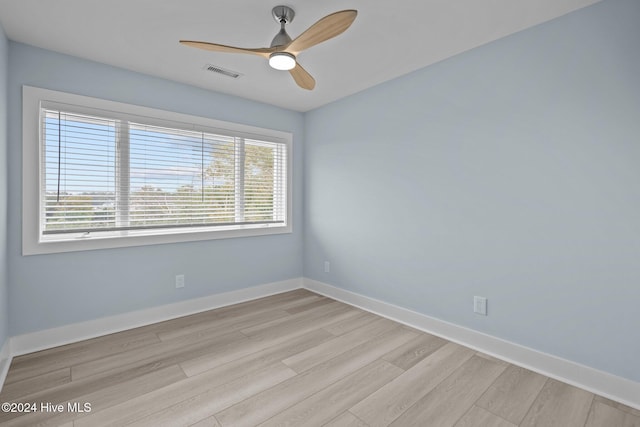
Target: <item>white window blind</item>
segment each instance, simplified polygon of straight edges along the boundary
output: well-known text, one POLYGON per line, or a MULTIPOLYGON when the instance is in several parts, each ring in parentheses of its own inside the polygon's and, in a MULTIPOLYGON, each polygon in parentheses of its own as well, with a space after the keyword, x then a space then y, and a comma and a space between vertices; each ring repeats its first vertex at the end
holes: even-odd
POLYGON ((179 229, 206 229, 278 225, 285 224, 287 212, 287 144, 221 132, 185 129, 188 125, 171 127, 155 120, 119 114, 79 113, 74 108, 54 107, 41 107, 41 234, 51 239, 64 238, 65 234, 80 233, 87 237, 117 232, 149 230, 154 233, 179 229))

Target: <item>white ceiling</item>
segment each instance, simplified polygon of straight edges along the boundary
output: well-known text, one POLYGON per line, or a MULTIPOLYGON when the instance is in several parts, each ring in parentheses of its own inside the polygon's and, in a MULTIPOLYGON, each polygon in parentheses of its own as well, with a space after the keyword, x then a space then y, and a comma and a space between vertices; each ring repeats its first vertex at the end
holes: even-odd
POLYGON ((318 1, 290 0, 286 2, 257 0, 0 0, 0 21, 9 39, 43 48, 266 103, 298 111, 306 111, 442 60, 451 56, 594 3, 600 0, 398 0, 389 3, 379 0, 318 1), (316 89, 308 92, 298 87, 288 73, 271 69, 263 58, 257 56, 208 52, 180 45, 178 39, 200 40, 243 47, 267 47, 279 28, 271 15, 271 8, 282 3, 294 8, 296 17, 286 30, 294 38, 319 19, 338 10, 357 9, 359 13, 353 25, 343 34, 301 53, 297 59, 316 79, 316 89), (242 77, 236 80, 204 70, 205 64, 212 64, 243 73, 242 77))

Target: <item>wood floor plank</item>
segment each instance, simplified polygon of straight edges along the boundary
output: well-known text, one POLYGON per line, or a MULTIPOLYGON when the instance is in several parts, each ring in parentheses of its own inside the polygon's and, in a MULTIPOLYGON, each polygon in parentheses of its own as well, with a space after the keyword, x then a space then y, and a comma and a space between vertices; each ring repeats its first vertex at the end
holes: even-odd
POLYGON ((260 425, 264 427, 269 427, 286 425, 297 426, 307 425, 312 426, 319 426, 333 419, 336 413, 344 411, 405 371, 396 366, 379 359, 336 382, 313 395, 277 414, 260 425))
POLYGON ((92 339, 22 356, 17 357, 13 359, 7 378, 6 384, 10 384, 64 368, 68 368, 72 365, 99 359, 112 354, 117 354, 123 351, 139 349, 160 342, 159 338, 153 333, 134 331, 125 331, 125 332, 92 339))
MULTIPOLYGON (((33 393, 20 398, 19 401, 24 402, 49 402, 57 404, 69 401, 77 401, 86 395, 109 387, 116 386, 123 382, 132 380, 141 377, 147 377, 154 372, 161 371, 155 364, 142 366, 131 370, 119 372, 113 375, 89 377, 78 381, 74 381, 58 386, 46 389, 36 388, 33 393)), ((0 413, 0 424, 6 419, 13 417, 17 415, 0 413)))
POLYGON ((249 337, 249 341, 233 346, 236 351, 225 351, 221 354, 212 353, 190 359, 180 363, 189 377, 237 358, 274 346, 284 343, 292 339, 323 327, 355 316, 358 313, 342 304, 330 308, 326 305, 312 310, 314 314, 309 318, 297 318, 295 322, 278 323, 272 326, 271 330, 262 329, 249 337))
POLYGON ((356 315, 353 309, 347 305, 339 302, 333 301, 331 303, 316 307, 301 313, 293 314, 286 318, 275 320, 251 327, 246 328, 239 330, 246 336, 259 339, 268 339, 300 328, 305 327, 314 329, 321 326, 316 321, 327 320, 332 324, 345 319, 335 319, 335 317, 342 314, 349 313, 348 317, 352 317, 356 315))
POLYGON ((421 333, 417 338, 398 348, 383 357, 386 360, 405 370, 409 369, 422 360, 446 344, 448 341, 430 334, 421 333))
POLYGON ((130 424, 131 427, 163 427, 185 426, 210 417, 217 412, 274 386, 297 374, 281 363, 275 363, 265 368, 241 377, 229 383, 213 388, 189 398, 130 424))
MULTIPOLYGON (((289 351, 281 356, 281 360, 310 348, 305 345, 291 347, 290 343, 296 343, 300 340, 305 343, 307 337, 319 337, 323 343, 334 336, 321 329, 316 329, 302 333, 293 333, 269 340, 261 340, 249 339, 246 341, 238 342, 226 348, 181 362, 180 365, 188 376, 193 376, 209 370, 218 368, 222 365, 235 361, 241 361, 247 358, 251 359, 257 355, 260 357, 271 357, 270 355, 282 348, 293 348, 294 350, 289 351)), ((314 346, 321 343, 317 341, 314 346)))
POLYGON ((283 360, 284 363, 298 373, 331 359, 355 347, 368 341, 376 336, 398 327, 397 323, 389 320, 381 318, 343 335, 303 352, 297 354, 283 360))
POLYGON ((474 405, 455 425, 454 427, 485 427, 489 426, 494 427, 517 427, 517 425, 510 422, 484 409, 474 405))
POLYGON ((4 386, 0 395, 0 402, 16 401, 20 398, 34 393, 34 390, 44 390, 71 382, 71 371, 69 367, 66 368, 63 368, 21 381, 11 383, 4 386))
POLYGON ((122 352, 92 361, 72 366, 71 372, 73 381, 101 373, 122 371, 150 363, 161 363, 165 365, 182 362, 220 349, 239 341, 246 341, 246 337, 239 332, 235 331, 225 333, 215 330, 212 337, 207 337, 200 333, 190 335, 188 339, 184 337, 166 342, 161 342, 133 351, 122 352))
POLYGON ((161 333, 167 335, 173 332, 178 332, 185 329, 194 328, 196 329, 203 324, 206 329, 210 323, 229 318, 238 317, 248 314, 262 313, 261 312, 287 308, 314 300, 321 297, 302 289, 292 291, 269 296, 262 298, 243 302, 172 319, 141 327, 139 330, 159 334, 161 333))
POLYGON ((93 412, 90 416, 76 422, 76 427, 92 427, 93 425, 120 426, 128 424, 157 412, 159 407, 163 408, 171 406, 212 389, 237 380, 246 376, 255 375, 260 371, 268 368, 290 354, 310 348, 328 339, 331 335, 324 331, 318 330, 290 341, 280 346, 273 347, 217 367, 194 376, 132 399, 99 412, 93 412))
POLYGON ((100 336, 31 353, 15 357, 14 361, 18 364, 25 362, 33 363, 38 360, 46 358, 48 362, 57 358, 65 358, 83 356, 86 352, 90 353, 120 351, 124 349, 135 347, 136 343, 140 342, 144 345, 148 340, 157 341, 154 333, 148 331, 143 328, 134 328, 123 331, 100 336))
POLYGON ((588 392, 552 379, 548 379, 521 424, 522 427, 542 426, 549 427, 581 427, 585 424, 593 399, 593 395, 588 392))
POLYGON ((308 301, 308 298, 324 298, 323 296, 305 289, 295 289, 297 290, 288 291, 279 293, 256 299, 249 300, 239 303, 231 305, 228 305, 215 309, 221 313, 229 312, 254 312, 265 309, 277 308, 282 309, 282 304, 295 303, 304 303, 304 301, 308 301))
POLYGON ((190 427, 221 427, 219 423, 217 421, 214 416, 207 418, 189 426, 190 427))
POLYGON ((505 369, 505 365, 474 355, 458 369, 412 406, 390 425, 397 426, 419 425, 427 419, 433 426, 452 426, 470 409, 473 404, 489 386, 505 369))
POLYGON ((596 395, 593 400, 604 403, 615 408, 639 417, 640 417, 640 409, 636 409, 615 401, 606 398, 598 395, 596 395))
POLYGON ((510 365, 494 383, 489 388, 475 404, 517 425, 521 423, 533 403, 546 382, 546 377, 523 368, 510 365))
POLYGON ((238 330, 278 319, 285 318, 291 316, 284 310, 270 310, 266 311, 261 311, 254 313, 247 313, 242 315, 221 317, 202 322, 191 324, 183 327, 165 331, 158 332, 157 335, 162 341, 168 341, 174 339, 188 337, 194 334, 205 334, 226 331, 238 330))
POLYGON ((324 427, 370 427, 366 423, 351 413, 346 411, 340 415, 335 418, 322 426, 324 427))
MULTIPOLYGON (((58 399, 50 400, 40 400, 45 402, 49 401, 63 404, 66 409, 68 402, 77 402, 81 404, 90 403, 92 411, 97 411, 127 400, 137 395, 146 393, 186 378, 181 369, 176 365, 128 380, 122 380, 112 385, 94 390, 88 390, 69 399, 58 394, 58 399)), ((41 411, 27 414, 6 420, 1 420, 3 427, 57 426, 88 414, 82 414, 65 411, 53 414, 41 411)))
POLYGON ((640 417, 613 407, 600 401, 594 401, 591 408, 585 427, 640 427, 640 417))
POLYGON ((285 311, 290 314, 295 314, 303 312, 316 307, 334 302, 335 300, 328 298, 324 297, 320 297, 314 301, 309 302, 304 304, 300 304, 294 307, 288 308, 285 311))
POLYGON ((372 426, 387 426, 433 389, 466 362, 474 355, 474 350, 452 343, 448 343, 383 387, 350 409, 351 412, 372 426))
POLYGON ((214 310, 217 314, 223 316, 228 313, 237 314, 241 314, 266 310, 270 310, 277 307, 279 309, 288 307, 288 304, 298 304, 306 302, 309 297, 315 299, 323 297, 305 289, 298 289, 261 298, 221 307, 214 310))
POLYGON ((398 328, 379 336, 353 349, 296 376, 270 389, 256 395, 215 415, 222 426, 254 426, 266 420, 281 411, 319 391, 336 381, 370 363, 385 354, 393 348, 403 344, 417 335, 415 333, 398 328))
POLYGON ((341 335, 345 333, 349 332, 375 320, 379 319, 380 317, 368 312, 353 308, 358 311, 352 318, 346 319, 342 321, 333 323, 333 324, 325 327, 326 330, 334 335, 341 335))
POLYGON ((137 378, 131 379, 112 386, 103 388, 99 390, 82 396, 80 401, 91 403, 92 411, 100 411, 107 408, 129 400, 133 398, 170 385, 185 379, 184 373, 179 367, 174 365, 137 378))
POLYGON ((169 321, 159 329, 154 330, 161 340, 167 340, 177 338, 211 328, 227 328, 242 329, 281 317, 287 317, 288 313, 285 310, 320 300, 326 300, 326 298, 312 294, 301 297, 293 298, 290 293, 286 293, 238 304, 193 315, 169 321))

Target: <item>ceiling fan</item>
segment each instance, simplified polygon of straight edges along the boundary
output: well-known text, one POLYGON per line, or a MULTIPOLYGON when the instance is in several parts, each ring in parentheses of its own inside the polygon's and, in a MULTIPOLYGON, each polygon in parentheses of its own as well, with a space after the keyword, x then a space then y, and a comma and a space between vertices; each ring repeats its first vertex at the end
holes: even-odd
POLYGON ((293 9, 287 6, 277 6, 272 9, 273 18, 282 26, 272 41, 269 48, 242 48, 200 41, 180 40, 181 44, 202 49, 219 52, 238 53, 247 53, 261 56, 269 60, 269 65, 273 68, 279 70, 288 70, 295 81, 301 88, 312 90, 315 86, 315 80, 297 61, 296 57, 300 52, 332 38, 344 32, 353 23, 357 14, 357 10, 343 10, 326 16, 318 21, 296 38, 292 40, 285 30, 285 25, 293 20, 295 13, 293 9))

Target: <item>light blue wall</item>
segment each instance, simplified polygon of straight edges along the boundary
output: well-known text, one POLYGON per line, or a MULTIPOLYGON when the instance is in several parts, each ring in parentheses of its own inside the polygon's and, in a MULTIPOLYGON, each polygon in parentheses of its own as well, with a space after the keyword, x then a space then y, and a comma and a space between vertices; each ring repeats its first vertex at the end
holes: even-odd
POLYGON ((463 54, 311 112, 305 116, 305 276, 392 303, 640 382, 640 337, 639 333, 640 261, 640 1, 614 0, 603 2, 463 54), (488 296, 489 317, 472 314, 473 295, 488 296), (331 261, 331 273, 323 273, 323 261, 331 261))
POLYGON ((9 336, 9 313, 7 260, 7 193, 8 189, 7 162, 7 90, 8 56, 8 41, 5 35, 4 30, 0 24, 0 350, 9 336))
POLYGON ((302 150, 303 118, 302 114, 234 97, 224 95, 16 43, 10 41, 8 100, 9 135, 8 142, 9 176, 8 247, 10 298, 10 333, 15 335, 134 310, 301 276, 302 272, 302 150), (22 257, 21 253, 22 85, 34 86, 257 126, 294 132, 293 156, 294 230, 292 234, 106 250, 22 257), (185 274, 186 285, 185 289, 174 289, 175 274, 185 274))

